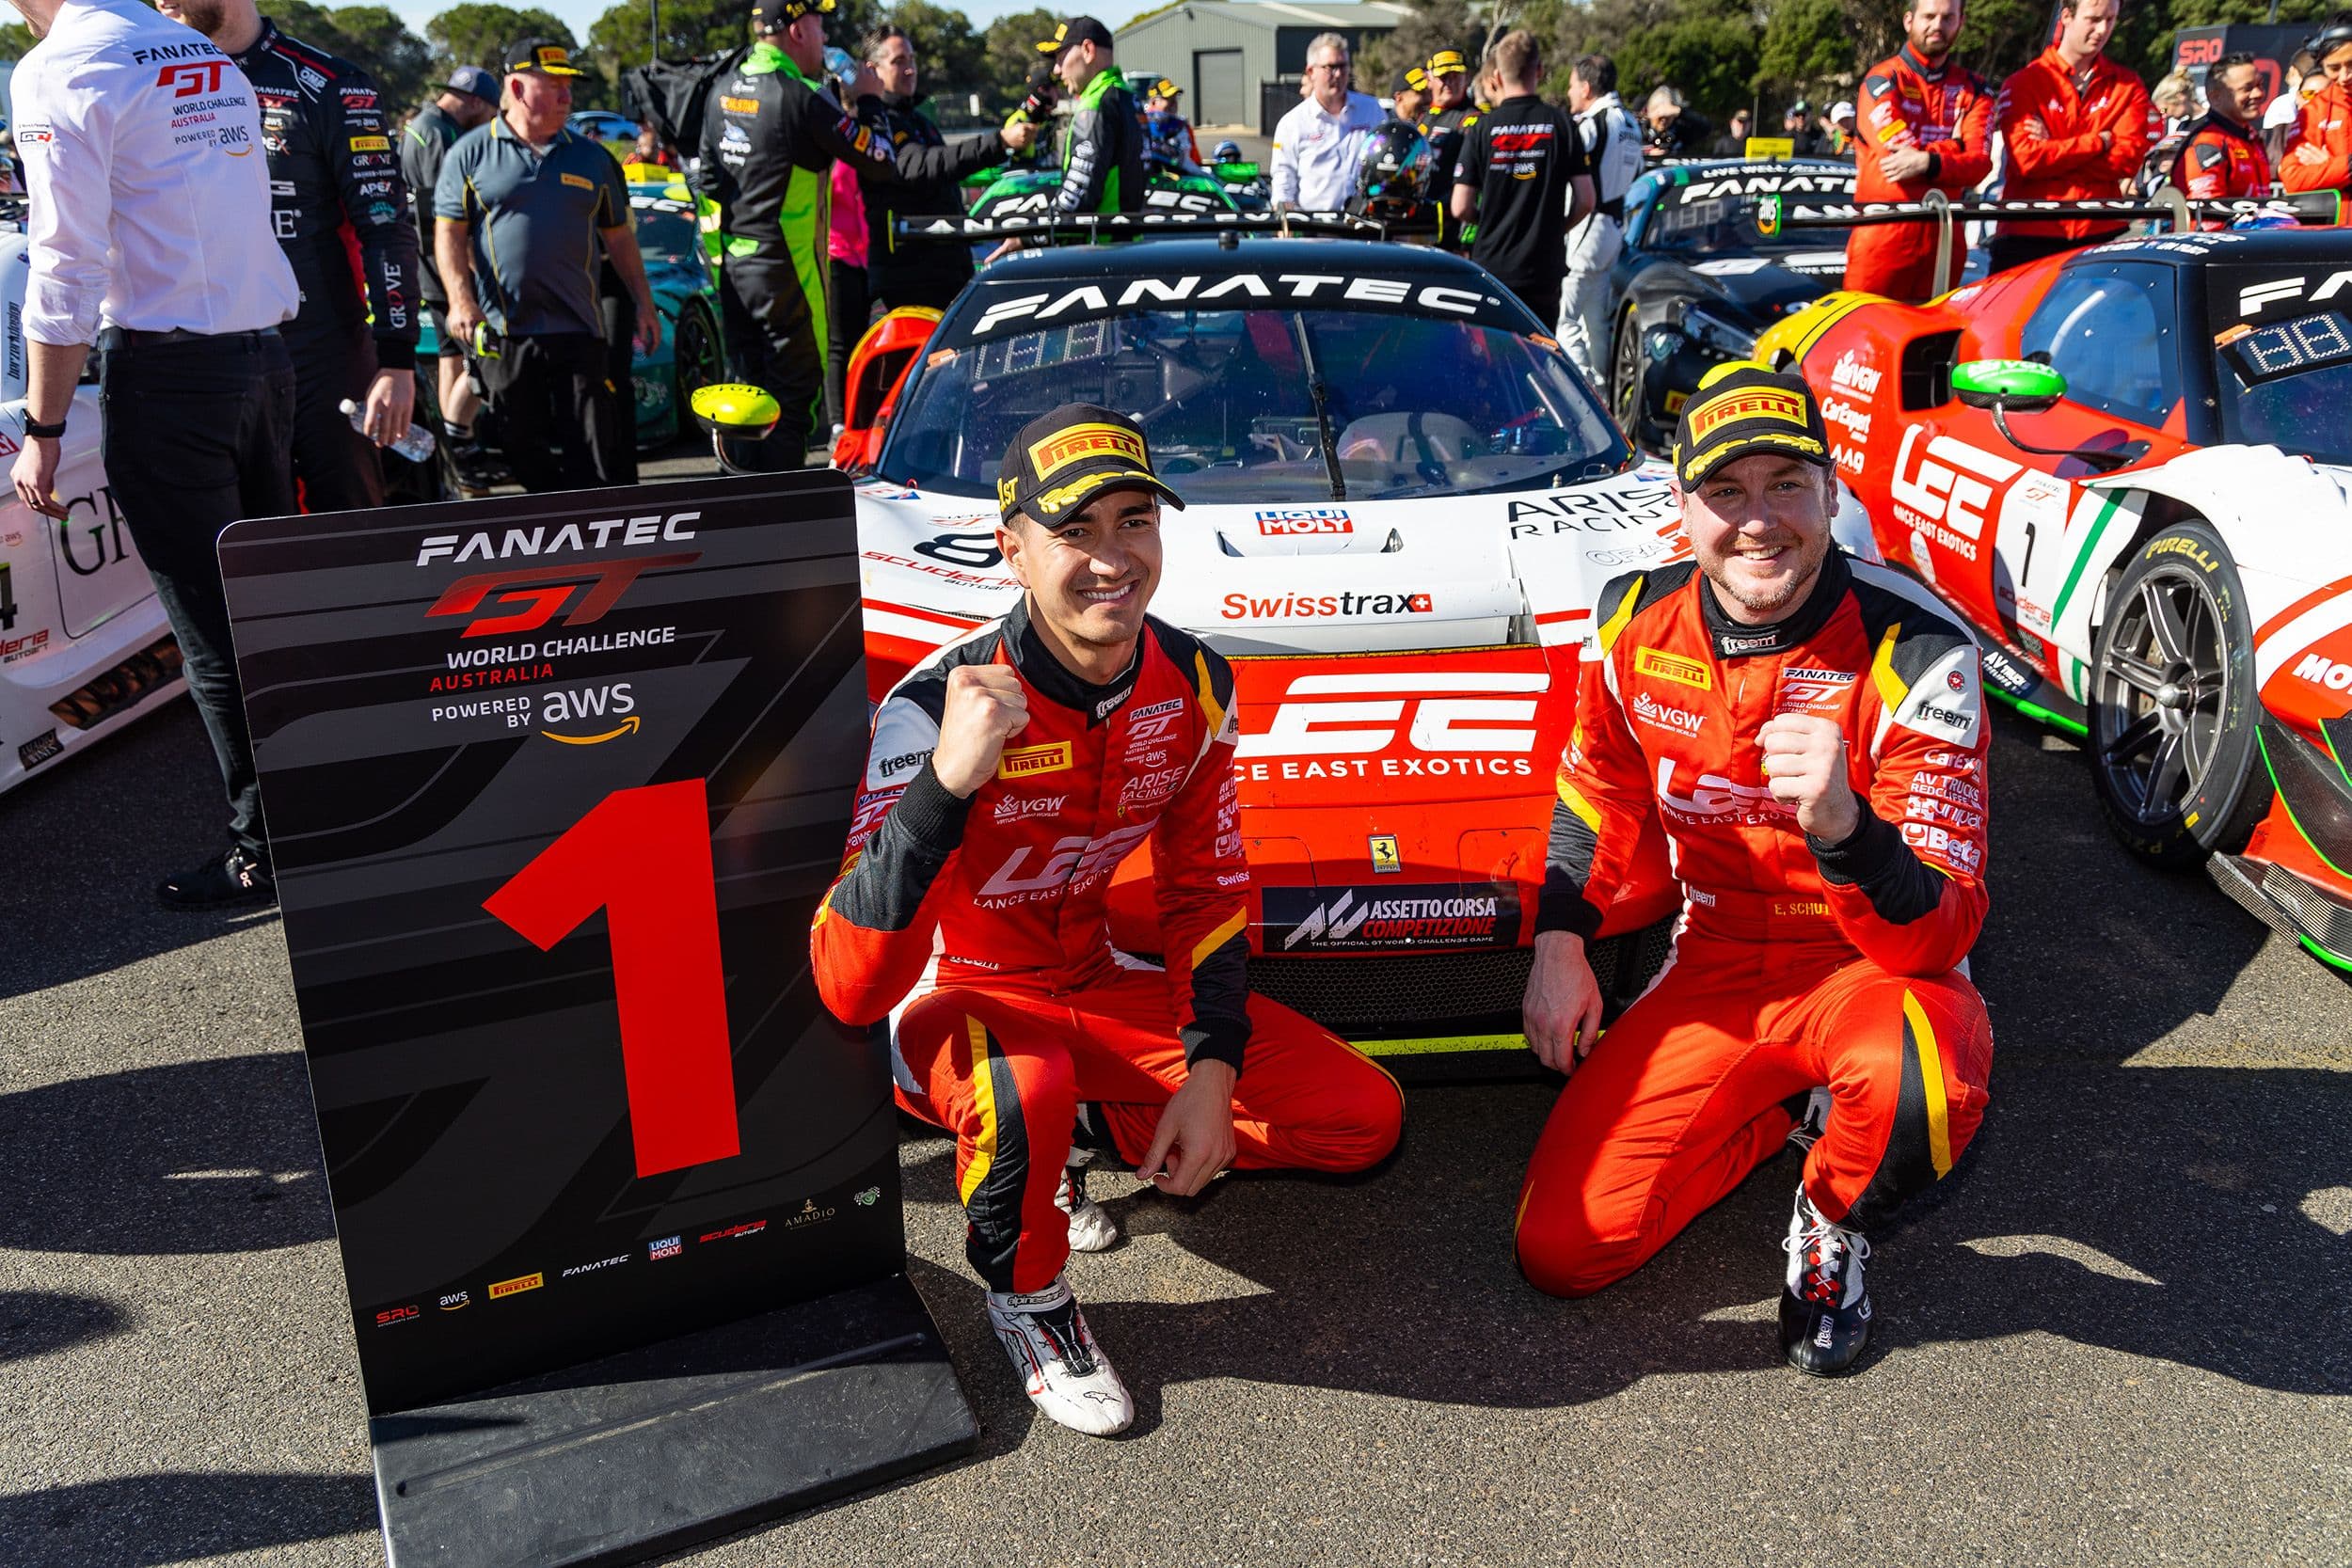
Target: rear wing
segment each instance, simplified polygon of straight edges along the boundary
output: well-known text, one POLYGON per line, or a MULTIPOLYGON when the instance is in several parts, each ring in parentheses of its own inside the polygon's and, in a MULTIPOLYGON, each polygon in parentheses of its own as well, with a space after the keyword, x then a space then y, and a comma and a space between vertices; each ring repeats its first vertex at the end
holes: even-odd
POLYGON ((1289 238, 1312 236, 1379 240, 1438 232, 1435 218, 1376 218, 1343 212, 1228 212, 1217 213, 1037 214, 979 220, 966 216, 902 217, 895 223, 895 235, 900 240, 970 244, 1019 240, 1046 245, 1089 244, 1168 236, 1220 236, 1232 242, 1248 233, 1289 238))
POLYGON ((2026 200, 1975 200, 1954 203, 1941 191, 1930 190, 1919 202, 1823 203, 1793 202, 1777 194, 1759 197, 1756 213, 1756 228, 1767 237, 1794 229, 1849 229, 1886 224, 1933 223, 1939 226, 1935 277, 1947 277, 1955 225, 1973 221, 2102 217, 2121 221, 2166 218, 2174 231, 2185 230, 2198 221, 2233 222, 2248 216, 2275 215, 2332 227, 2341 219, 2343 197, 2332 191, 2300 193, 2274 198, 2193 200, 2169 186, 2140 199, 2026 200))

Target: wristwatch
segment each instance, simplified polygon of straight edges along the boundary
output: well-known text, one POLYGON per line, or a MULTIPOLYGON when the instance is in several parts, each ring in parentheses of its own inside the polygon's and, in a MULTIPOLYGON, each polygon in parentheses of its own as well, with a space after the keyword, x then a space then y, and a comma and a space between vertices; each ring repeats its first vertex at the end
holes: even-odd
POLYGON ((45 424, 27 419, 24 425, 24 432, 27 437, 55 439, 62 436, 67 428, 66 420, 62 419, 55 423, 45 424))

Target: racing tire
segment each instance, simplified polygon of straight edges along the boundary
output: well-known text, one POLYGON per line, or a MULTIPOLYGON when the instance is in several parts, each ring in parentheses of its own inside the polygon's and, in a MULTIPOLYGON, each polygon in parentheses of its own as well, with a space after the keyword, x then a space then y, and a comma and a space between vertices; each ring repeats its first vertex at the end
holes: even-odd
POLYGON ((723 352, 716 320, 707 301, 693 297, 683 304, 673 325, 674 409, 680 436, 693 432, 691 398, 698 388, 724 379, 723 352))
POLYGON ((2194 867, 2215 853, 2236 853, 2269 809, 2274 790, 2259 754, 2255 727, 2259 714, 2251 637, 2244 590, 2227 547, 2209 524, 2192 520, 2165 529, 2141 542, 2115 585, 2096 642, 2089 687, 2090 750, 2094 786, 2112 832, 2136 856, 2169 870, 2194 867))
POLYGON ((1610 408, 1623 432, 1639 451, 1644 445, 1640 424, 1643 372, 1637 307, 1629 304, 1620 315, 1613 340, 1610 365, 1610 408))

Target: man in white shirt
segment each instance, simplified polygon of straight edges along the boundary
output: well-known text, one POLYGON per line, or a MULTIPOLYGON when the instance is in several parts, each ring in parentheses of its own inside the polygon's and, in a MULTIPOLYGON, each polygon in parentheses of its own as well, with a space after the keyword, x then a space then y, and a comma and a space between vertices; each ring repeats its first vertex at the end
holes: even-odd
POLYGON ((1567 95, 1568 106, 1578 124, 1595 186, 1596 208, 1569 232, 1567 269, 1557 336, 1573 363, 1605 397, 1612 270, 1621 249, 1625 196, 1644 166, 1643 132, 1615 93, 1616 71, 1609 56, 1590 53, 1575 61, 1567 95))
POLYGON ((40 40, 18 65, 11 87, 28 188, 28 277, 23 321, 30 357, 24 445, 10 475, 17 496, 37 512, 63 518, 54 489, 63 426, 90 345, 99 347, 102 394, 114 410, 101 445, 107 480, 178 638, 185 677, 224 773, 231 814, 230 848, 158 888, 167 907, 202 909, 274 901, 275 886, 215 546, 230 521, 295 511, 289 455, 296 383, 278 325, 297 313, 299 290, 274 232, 261 119, 251 83, 213 42, 136 0, 9 0, 40 40))
POLYGON ((1359 165, 1371 134, 1387 118, 1373 96, 1350 90, 1349 44, 1342 35, 1325 32, 1309 46, 1306 83, 1309 95, 1279 120, 1273 140, 1273 198, 1278 210, 1337 211, 1354 195, 1359 165))

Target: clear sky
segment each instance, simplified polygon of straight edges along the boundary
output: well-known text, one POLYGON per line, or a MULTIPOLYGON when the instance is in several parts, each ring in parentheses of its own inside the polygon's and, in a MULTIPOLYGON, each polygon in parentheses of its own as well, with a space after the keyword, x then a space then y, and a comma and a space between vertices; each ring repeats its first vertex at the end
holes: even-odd
MULTIPOLYGON (((536 0, 539 5, 566 21, 577 38, 584 39, 592 23, 611 6, 612 0, 536 0)), ((978 28, 1004 15, 1034 8, 1057 9, 1074 0, 979 0, 976 3, 960 8, 978 28)), ((1159 0, 1100 0, 1082 14, 1091 14, 1114 28, 1159 0)), ((394 8, 421 38, 427 21, 447 6, 412 0, 393 0, 394 8)), ((527 0, 507 0, 522 6, 527 0)), ((748 15, 749 0, 745 0, 745 10, 748 15)))

